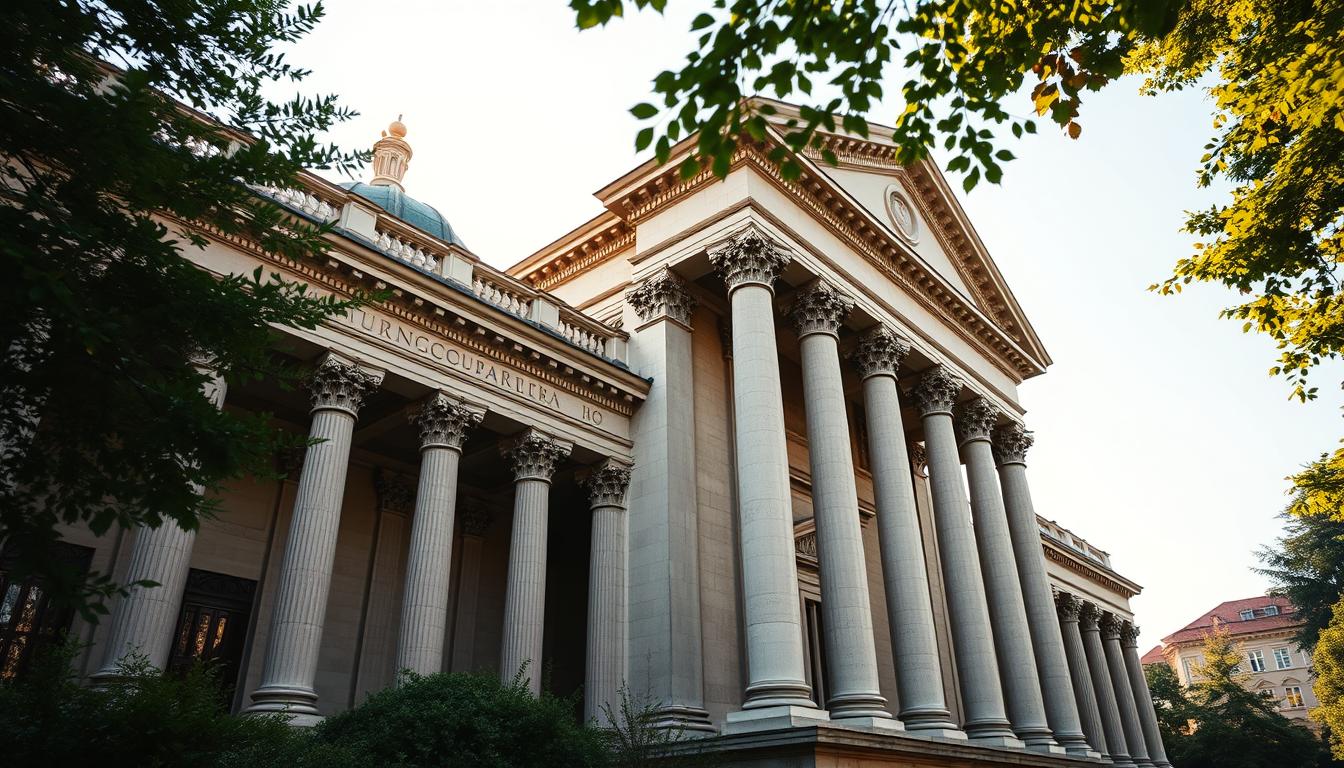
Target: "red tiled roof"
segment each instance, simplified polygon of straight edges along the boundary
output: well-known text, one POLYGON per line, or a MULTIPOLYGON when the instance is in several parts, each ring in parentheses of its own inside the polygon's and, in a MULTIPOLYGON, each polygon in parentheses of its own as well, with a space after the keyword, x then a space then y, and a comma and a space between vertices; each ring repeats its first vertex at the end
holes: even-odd
POLYGON ((1163 650, 1163 645, 1157 645, 1141 657, 1141 665, 1146 666, 1152 664, 1163 664, 1167 663, 1165 657, 1162 652, 1163 650))
POLYGON ((1176 632, 1162 639, 1163 645, 1202 640, 1211 630, 1215 621, 1226 628, 1233 637, 1295 627, 1301 623, 1295 615, 1296 609, 1285 597, 1259 596, 1251 598, 1224 602, 1176 632), (1258 609, 1261 613, 1265 607, 1271 605, 1279 607, 1279 614, 1275 616, 1257 615, 1254 619, 1244 620, 1240 618, 1240 611, 1258 609))

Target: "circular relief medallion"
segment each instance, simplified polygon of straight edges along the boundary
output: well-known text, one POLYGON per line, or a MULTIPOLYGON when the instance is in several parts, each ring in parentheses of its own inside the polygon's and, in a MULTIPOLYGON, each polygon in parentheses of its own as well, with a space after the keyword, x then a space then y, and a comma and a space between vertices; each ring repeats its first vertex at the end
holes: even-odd
POLYGON ((885 192, 886 207, 893 226, 899 235, 912 245, 918 241, 919 229, 919 222, 913 205, 899 185, 893 184, 888 186, 885 192))

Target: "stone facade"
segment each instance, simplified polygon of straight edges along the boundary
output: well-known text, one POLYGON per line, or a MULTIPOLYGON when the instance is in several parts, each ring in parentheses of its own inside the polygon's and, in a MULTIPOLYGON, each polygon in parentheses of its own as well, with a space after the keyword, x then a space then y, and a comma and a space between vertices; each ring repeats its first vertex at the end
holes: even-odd
MULTIPOLYGON (((871 138, 829 136, 842 165, 828 169, 804 156, 804 179, 784 181, 751 147, 724 180, 676 178, 675 165, 637 168, 598 193, 607 212, 504 273, 461 246, 425 235, 356 194, 306 176, 304 190, 262 190, 299 215, 335 222, 325 264, 295 264, 209 231, 209 247, 188 256, 218 274, 265 268, 339 296, 368 286, 391 296, 314 330, 288 330, 285 349, 315 370, 308 398, 257 382, 229 389, 222 408, 270 411, 281 426, 317 439, 280 481, 239 483, 219 498, 220 512, 192 539, 139 530, 113 540, 70 529, 69 541, 94 548, 92 566, 119 576, 176 573, 159 594, 131 594, 102 625, 74 627, 90 644, 84 674, 110 675, 129 648, 149 650, 159 665, 226 651, 209 632, 235 640, 237 710, 289 712, 302 724, 348 708, 407 669, 421 673, 489 669, 538 689, 545 668, 557 693, 584 689, 585 715, 603 724, 621 686, 657 703, 660 724, 702 737, 743 765, 796 764, 1069 765, 1109 756, 1115 764, 1165 765, 1128 657, 1129 598, 1139 591, 1094 548, 1035 513, 1027 487, 1025 421, 1016 386, 1046 369, 1049 358, 933 165, 893 166, 878 127, 871 138), (218 625, 221 597, 176 584, 199 572, 250 585, 252 599, 218 625)), ((411 156, 403 125, 379 145, 378 184, 399 185, 411 156)))

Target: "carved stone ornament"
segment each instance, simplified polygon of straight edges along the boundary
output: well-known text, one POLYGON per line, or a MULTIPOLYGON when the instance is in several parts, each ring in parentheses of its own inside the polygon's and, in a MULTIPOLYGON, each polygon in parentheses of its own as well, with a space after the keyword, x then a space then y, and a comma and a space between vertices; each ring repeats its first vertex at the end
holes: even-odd
POLYGON ((754 283, 773 290, 774 279, 793 259, 783 247, 765 235, 754 225, 750 225, 743 231, 733 236, 726 241, 711 247, 708 252, 711 264, 723 277, 730 292, 741 285, 754 283))
POLYGON ((309 390, 314 411, 327 409, 343 411, 356 417, 364 399, 381 385, 384 374, 380 371, 363 368, 357 364, 346 362, 332 355, 327 355, 311 374, 305 384, 309 390))
POLYGON ((1079 620, 1080 613, 1082 606, 1082 601, 1074 595, 1064 592, 1058 592, 1055 596, 1057 611, 1061 620, 1066 622, 1079 620))
POLYGON ((733 356, 733 345, 731 321, 726 317, 720 316, 717 321, 721 344, 723 357, 730 360, 733 356))
POLYGON ((909 444, 908 453, 912 468, 915 473, 921 477, 927 477, 928 458, 926 445, 922 442, 909 444))
POLYGON ((626 492, 631 478, 631 466, 614 460, 608 459, 593 469, 585 479, 584 484, 589 493, 591 505, 595 507, 625 507, 626 492))
POLYGON ((1108 612, 1102 612, 1099 621, 1099 626, 1102 638, 1105 640, 1119 640, 1121 629, 1121 622, 1115 614, 1108 612))
POLYGON ((697 302, 688 291, 685 281, 674 273, 664 268, 626 293, 626 299, 642 321, 647 322, 664 316, 689 327, 692 311, 697 302))
POLYGON ((1022 424, 1014 422, 997 428, 993 432, 992 447, 996 463, 1000 465, 1011 464, 1025 464, 1025 455, 1034 443, 1033 433, 1025 428, 1022 424))
POLYGON ((957 407, 956 415, 956 429, 959 442, 963 443, 975 440, 989 440, 995 425, 1001 415, 1001 411, 983 398, 977 398, 957 407))
POLYGON ((817 333, 823 333, 838 337, 839 329, 853 308, 854 302, 840 292, 821 282, 817 282, 801 291, 798 295, 789 313, 799 337, 817 333))
POLYGON ((858 345, 849 357, 862 379, 877 375, 885 375, 894 376, 910 351, 910 345, 885 326, 879 325, 863 334, 858 345))
POLYGON ((1137 648, 1139 633, 1139 628, 1128 621, 1122 621, 1120 628, 1120 639, 1122 646, 1132 648, 1137 648))
POLYGON ((461 451, 469 432, 483 419, 484 409, 470 405, 464 401, 442 392, 436 392, 417 410, 411 414, 410 421, 418 427, 421 439, 421 448, 441 447, 461 451))
POLYGON ((816 532, 812 531, 795 538, 795 550, 797 555, 801 555, 815 560, 818 556, 816 532))
POLYGON ((493 515, 490 509, 484 504, 476 500, 470 500, 463 504, 459 513, 459 518, 464 534, 474 536, 479 538, 484 536, 493 521, 493 515))
POLYGON ((518 481, 532 479, 549 482, 557 465, 570 454, 573 445, 567 441, 558 440, 531 428, 503 447, 502 452, 510 464, 518 481))
POLYGON ((411 477, 379 468, 375 475, 375 488, 377 499, 378 509, 405 515, 411 514, 414 509, 416 490, 415 483, 411 477))
POLYGON ((1081 601, 1081 606, 1079 610, 1079 618, 1081 629, 1089 631, 1094 631, 1098 629, 1098 620, 1101 615, 1100 609, 1093 603, 1086 601, 1081 601))
POLYGON ((912 401, 923 417, 935 413, 950 413, 963 387, 962 381, 951 373, 945 366, 938 365, 925 372, 911 389, 909 393, 912 401))

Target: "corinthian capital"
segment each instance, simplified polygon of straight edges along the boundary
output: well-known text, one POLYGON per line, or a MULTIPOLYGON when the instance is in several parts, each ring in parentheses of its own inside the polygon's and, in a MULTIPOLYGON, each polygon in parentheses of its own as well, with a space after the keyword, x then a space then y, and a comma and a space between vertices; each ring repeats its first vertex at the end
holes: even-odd
POLYGON ((1081 601, 1081 606, 1079 612, 1079 617, 1080 625, 1083 630, 1094 631, 1098 629, 1098 621, 1101 615, 1100 609, 1093 603, 1086 601, 1081 601))
POLYGON ((666 317, 689 327, 691 319, 691 314, 696 302, 687 289, 685 281, 669 270, 665 268, 648 278, 626 293, 626 299, 642 322, 648 322, 661 317, 666 317))
POLYGON ((989 440, 994 427, 1002 412, 983 398, 977 398, 957 407, 956 424, 958 439, 961 443, 976 440, 989 440))
POLYGON ((1120 639, 1122 646, 1137 649, 1139 633, 1139 628, 1129 621, 1122 621, 1120 628, 1120 639))
POLYGON ((850 358, 862 380, 877 375, 886 375, 894 377, 910 350, 910 345, 885 326, 880 325, 864 333, 850 358))
POLYGON ((589 493, 591 505, 595 507, 613 506, 624 508, 626 492, 631 478, 631 466, 609 458, 596 467, 585 479, 584 484, 589 493))
POLYGON ((1066 622, 1079 620, 1082 606, 1082 601, 1074 595, 1064 592, 1058 592, 1055 597, 1057 611, 1061 620, 1066 622))
POLYGON ((789 313, 800 338, 811 334, 823 333, 838 337, 839 329, 854 306, 854 302, 846 296, 822 282, 818 281, 799 293, 789 313))
POLYGON ((384 375, 382 371, 367 369, 328 353, 309 376, 306 385, 310 392, 313 411, 324 410, 339 410, 356 417, 366 396, 376 390, 381 384, 384 375))
POLYGON ((536 430, 530 428, 503 447, 502 452, 511 465, 517 481, 533 479, 549 482, 557 465, 570 454, 573 445, 567 441, 558 440, 536 430))
POLYGON ((937 365, 924 373, 910 391, 911 398, 923 417, 935 413, 950 413, 963 387, 962 381, 947 370, 945 366, 937 365))
POLYGON ((1121 620, 1114 614, 1110 612, 1102 612, 1099 621, 1099 627, 1103 640, 1118 640, 1120 636, 1121 626, 1121 620))
POLYGON ((711 264, 723 277, 730 292, 741 285, 756 283, 772 290, 774 281, 783 268, 791 262, 791 257, 783 247, 765 235, 754 225, 749 225, 745 230, 710 248, 708 253, 711 264))
POLYGON ((485 410, 442 392, 436 392, 409 418, 417 426, 421 439, 421 448, 442 447, 460 451, 469 433, 483 418, 485 410))
POLYGON ((998 427, 994 430, 992 442, 993 453, 997 464, 1001 465, 1010 464, 1025 464, 1025 458, 1026 454, 1034 442, 1034 434, 1016 421, 1009 424, 998 427))

